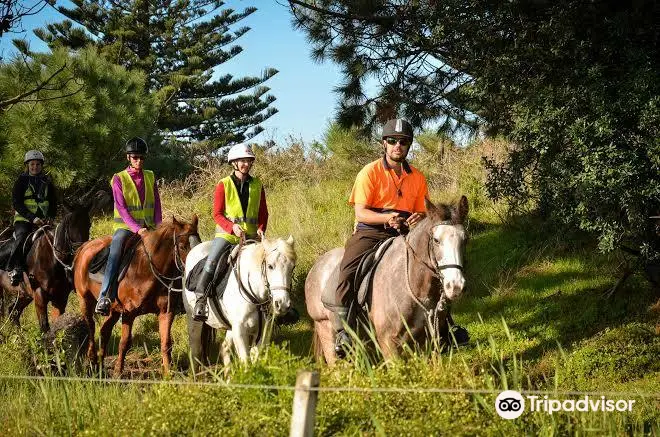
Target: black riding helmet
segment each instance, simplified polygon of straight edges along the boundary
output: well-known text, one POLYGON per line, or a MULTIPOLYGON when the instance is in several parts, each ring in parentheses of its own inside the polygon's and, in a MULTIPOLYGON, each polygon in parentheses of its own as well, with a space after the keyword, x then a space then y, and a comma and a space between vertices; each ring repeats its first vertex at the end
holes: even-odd
POLYGON ((382 133, 382 139, 389 137, 408 138, 412 140, 413 136, 413 129, 411 124, 407 121, 403 119, 398 118, 387 121, 383 128, 382 133))
POLYGON ((133 137, 127 141, 125 146, 126 154, 136 153, 137 154, 142 154, 144 155, 148 153, 148 148, 147 144, 145 140, 139 137, 133 137))

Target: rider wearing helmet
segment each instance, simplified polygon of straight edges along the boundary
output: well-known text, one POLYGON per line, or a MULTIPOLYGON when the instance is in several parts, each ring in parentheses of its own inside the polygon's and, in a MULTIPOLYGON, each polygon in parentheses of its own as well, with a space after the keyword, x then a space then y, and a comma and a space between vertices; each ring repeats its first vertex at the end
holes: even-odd
POLYGON ((226 160, 233 166, 233 172, 218 183, 215 190, 213 214, 216 225, 216 233, 203 270, 199 278, 195 289, 196 301, 193 311, 193 319, 197 321, 207 321, 207 290, 213 277, 220 256, 230 245, 239 243, 241 236, 251 240, 257 237, 262 239, 266 230, 268 215, 265 192, 260 180, 249 173, 255 160, 255 156, 250 146, 244 142, 231 147, 226 160))
MULTIPOLYGON (((333 325, 335 333, 335 352, 339 358, 343 358, 351 344, 351 338, 344 328, 353 324, 349 313, 350 307, 355 304, 357 290, 353 289, 355 277, 360 262, 364 254, 379 243, 393 236, 408 232, 410 226, 422 220, 426 214, 425 198, 429 197, 427 182, 424 175, 406 161, 413 139, 413 129, 411 124, 403 119, 391 119, 384 125, 382 133, 383 157, 368 164, 358 173, 348 202, 354 206, 356 223, 354 232, 345 245, 345 250, 340 266, 338 287, 336 291, 335 306, 327 306, 335 314, 333 325)), ((468 340, 455 331, 458 344, 468 340)))
POLYGON ((147 231, 153 229, 162 222, 162 213, 160 199, 153 171, 143 169, 143 164, 148 152, 146 141, 139 137, 135 137, 128 140, 125 145, 126 157, 129 164, 127 168, 113 175, 111 184, 114 200, 114 216, 113 235, 108 259, 101 289, 95 311, 102 315, 108 315, 112 302, 117 296, 117 277, 123 244, 128 237, 136 233, 143 237, 147 231))
POLYGON ((46 220, 55 218, 57 207, 57 203, 54 186, 50 180, 43 172, 44 156, 39 150, 29 150, 24 157, 24 163, 26 167, 26 171, 20 175, 14 185, 12 193, 12 201, 15 212, 14 221, 14 239, 6 269, 9 273, 11 284, 17 286, 21 281, 24 269, 25 257, 23 250, 26 240, 30 233, 43 224, 46 220))

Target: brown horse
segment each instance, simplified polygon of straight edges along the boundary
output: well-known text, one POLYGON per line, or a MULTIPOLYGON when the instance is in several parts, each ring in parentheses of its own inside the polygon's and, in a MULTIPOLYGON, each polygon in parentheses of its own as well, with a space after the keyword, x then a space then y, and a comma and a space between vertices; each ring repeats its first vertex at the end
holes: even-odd
MULTIPOLYGON (((407 236, 398 236, 385 252, 374 273, 372 291, 368 307, 368 318, 373 328, 376 341, 386 360, 397 356, 405 344, 427 342, 430 332, 446 329, 447 304, 458 299, 462 293, 465 281, 462 270, 463 252, 466 236, 463 224, 468 212, 468 199, 463 195, 457 207, 437 206, 426 200, 427 217, 416 225, 407 236)), ((320 360, 323 356, 329 364, 335 363, 334 336, 331 320, 333 314, 322 303, 322 290, 334 290, 337 286, 339 266, 345 249, 337 247, 321 256, 310 270, 305 283, 305 297, 307 310, 314 322, 314 354, 320 360)))
POLYGON ((195 214, 191 224, 181 223, 174 218, 171 223, 163 223, 155 230, 147 233, 142 239, 118 288, 118 298, 112 305, 110 315, 105 318, 100 331, 100 352, 98 356, 95 341, 94 308, 102 284, 89 276, 89 263, 98 252, 110 244, 112 238, 108 236, 90 241, 81 247, 74 261, 74 279, 75 287, 80 299, 81 312, 88 326, 89 333, 87 356, 94 366, 99 358, 103 361, 112 329, 121 315, 122 327, 118 358, 115 365, 115 375, 120 376, 123 370, 124 360, 131 343, 133 323, 136 317, 143 314, 154 313, 158 315, 162 358, 164 373, 169 373, 171 362, 171 349, 172 343, 170 332, 174 316, 174 305, 170 300, 169 288, 171 281, 174 287, 181 287, 181 275, 188 252, 201 241, 197 231, 198 219, 195 214))
POLYGON ((10 307, 10 319, 18 326, 20 316, 29 303, 34 300, 36 313, 42 332, 47 332, 49 328, 47 308, 49 302, 53 304, 51 315, 54 319, 64 313, 70 292, 73 288, 71 272, 71 264, 76 250, 81 244, 89 239, 89 231, 91 225, 88 206, 80 206, 70 212, 64 207, 65 213, 61 221, 54 229, 49 225, 42 226, 34 234, 34 241, 26 257, 27 270, 24 274, 22 283, 17 286, 11 285, 7 272, 0 270, 0 290, 2 302, 2 313, 4 313, 4 298, 8 293, 17 296, 15 303, 10 307))

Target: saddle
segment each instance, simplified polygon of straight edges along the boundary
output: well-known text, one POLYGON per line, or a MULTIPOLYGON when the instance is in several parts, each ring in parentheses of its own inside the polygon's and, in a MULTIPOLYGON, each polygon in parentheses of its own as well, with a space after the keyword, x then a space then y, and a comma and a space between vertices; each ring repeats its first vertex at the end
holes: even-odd
MULTIPOLYGON (((117 279, 117 283, 121 281, 125 275, 131 262, 141 238, 138 234, 135 234, 126 239, 122 248, 122 253, 119 265, 119 273, 117 279)), ((110 246, 106 246, 95 255, 91 261, 89 267, 89 277, 98 282, 102 282, 110 252, 110 246)))
MULTIPOLYGON (((237 255, 239 246, 230 246, 220 254, 218 262, 211 282, 209 288, 207 296, 212 307, 223 323, 227 326, 231 326, 231 324, 222 310, 220 303, 229 280, 232 271, 231 267, 231 261, 235 259, 237 255)), ((198 261, 188 275, 185 282, 186 289, 192 291, 196 290, 198 279, 201 274, 208 257, 205 257, 198 261)))
POLYGON ((378 264, 386 251, 392 243, 395 237, 391 237, 376 245, 373 249, 365 253, 361 259, 354 281, 354 290, 357 290, 357 303, 361 306, 370 301, 373 282, 373 275, 378 264))
MULTIPOLYGON (((353 285, 353 289, 356 294, 357 302, 361 307, 370 302, 373 282, 373 275, 378 264, 389 247, 392 243, 395 237, 391 237, 382 241, 372 248, 363 254, 357 269, 353 285)), ((331 308, 341 306, 341 302, 335 302, 336 298, 335 289, 327 288, 323 291, 322 298, 322 302, 326 307, 331 308)))
MULTIPOLYGON (((225 285, 228 280, 230 271, 229 266, 229 256, 232 251, 232 247, 230 246, 220 254, 219 258, 210 287, 214 290, 218 289, 217 285, 225 285)), ((198 281, 208 257, 205 257, 197 262, 186 278, 185 287, 191 291, 195 291, 198 281)), ((224 287, 219 288, 224 290, 224 287)))

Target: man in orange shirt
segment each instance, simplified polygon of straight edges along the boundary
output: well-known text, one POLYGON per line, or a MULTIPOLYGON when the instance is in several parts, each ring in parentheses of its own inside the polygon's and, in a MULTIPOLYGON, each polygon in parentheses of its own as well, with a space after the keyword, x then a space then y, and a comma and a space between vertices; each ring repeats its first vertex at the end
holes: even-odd
MULTIPOLYGON (((407 233, 410 226, 416 224, 425 217, 426 211, 424 199, 429 197, 427 183, 423 174, 409 164, 406 160, 413 138, 413 128, 408 121, 401 119, 391 119, 384 125, 382 133, 383 157, 366 165, 357 175, 349 201, 354 206, 356 221, 355 231, 346 243, 343 258, 340 266, 339 279, 335 302, 342 304, 329 309, 335 312, 334 328, 336 333, 335 350, 339 358, 343 358, 350 343, 350 337, 344 327, 349 321, 349 309, 355 299, 354 280, 362 255, 380 242, 400 233, 407 233)), ((456 340, 460 343, 467 342, 467 337, 456 340)), ((454 335, 458 337, 459 333, 454 330, 454 335)))

